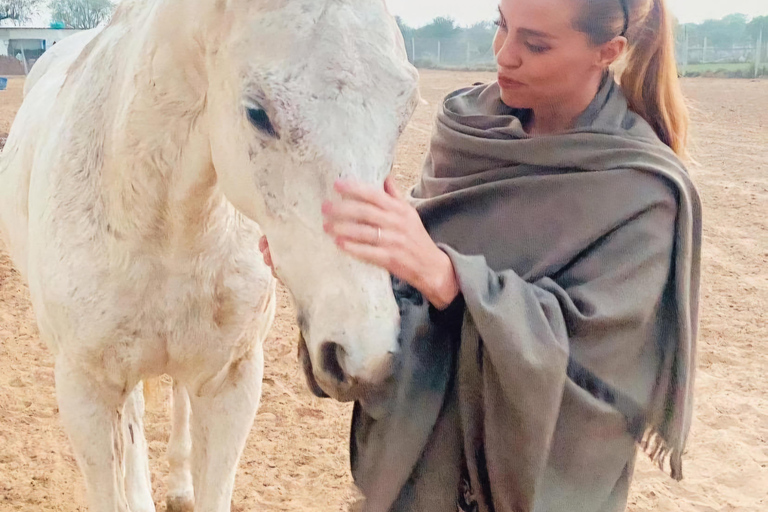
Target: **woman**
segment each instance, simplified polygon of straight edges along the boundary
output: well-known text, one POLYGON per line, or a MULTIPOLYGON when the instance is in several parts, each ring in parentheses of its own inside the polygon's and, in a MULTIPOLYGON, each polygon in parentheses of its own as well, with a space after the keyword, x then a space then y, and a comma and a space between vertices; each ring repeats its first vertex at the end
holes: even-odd
POLYGON ((374 511, 518 511, 624 511, 638 443, 661 465, 668 459, 673 478, 681 478, 681 459, 690 423, 697 314, 701 220, 698 198, 679 159, 686 156, 687 116, 676 74, 670 18, 663 0, 501 0, 499 26, 494 43, 499 81, 449 94, 439 114, 420 184, 403 200, 388 179, 384 192, 346 181, 336 184, 342 200, 323 206, 327 231, 344 251, 393 273, 403 315, 403 360, 389 413, 378 420, 356 406, 352 434, 353 475, 366 496, 365 510, 374 511), (619 86, 609 69, 623 55, 626 59, 619 86))

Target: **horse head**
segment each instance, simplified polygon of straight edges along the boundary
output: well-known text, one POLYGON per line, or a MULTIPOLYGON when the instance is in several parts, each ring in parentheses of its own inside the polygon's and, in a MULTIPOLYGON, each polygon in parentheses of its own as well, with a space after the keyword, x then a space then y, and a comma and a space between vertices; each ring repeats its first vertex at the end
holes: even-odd
POLYGON ((400 322, 387 271, 357 261, 339 250, 324 230, 320 204, 334 196, 333 183, 342 177, 382 187, 394 161, 397 140, 418 102, 417 71, 409 64, 399 29, 381 0, 218 0, 211 14, 203 40, 207 81, 206 112, 210 126, 211 153, 219 184, 228 200, 243 214, 258 223, 268 238, 276 271, 294 299, 309 360, 308 370, 324 392, 339 400, 358 399, 363 391, 381 383, 391 375, 400 322))

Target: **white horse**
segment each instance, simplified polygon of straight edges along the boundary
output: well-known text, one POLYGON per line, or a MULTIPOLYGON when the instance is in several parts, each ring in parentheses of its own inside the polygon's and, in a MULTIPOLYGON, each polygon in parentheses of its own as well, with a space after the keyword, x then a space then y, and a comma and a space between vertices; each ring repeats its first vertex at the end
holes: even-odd
POLYGON ((390 170, 397 139, 418 100, 416 70, 407 62, 403 41, 382 0, 124 0, 107 28, 63 41, 37 64, 0 161, 0 231, 16 266, 27 279, 41 336, 55 353, 56 389, 61 418, 86 482, 88 501, 93 512, 154 511, 143 428, 142 380, 167 373, 175 380, 168 503, 171 510, 229 511, 237 463, 253 421, 261 393, 262 344, 273 318, 275 284, 256 247, 263 232, 268 236, 277 272, 293 296, 317 384, 335 399, 358 399, 390 375, 399 319, 387 273, 343 255, 322 231, 321 202, 331 197, 333 181, 341 176, 380 185, 390 170))

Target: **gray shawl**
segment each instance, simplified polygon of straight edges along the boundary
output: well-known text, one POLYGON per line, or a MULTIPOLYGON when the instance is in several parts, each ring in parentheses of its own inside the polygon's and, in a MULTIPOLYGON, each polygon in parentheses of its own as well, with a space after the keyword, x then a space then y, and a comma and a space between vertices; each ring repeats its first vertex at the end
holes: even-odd
POLYGON ((434 310, 408 285, 395 281, 394 288, 401 307, 403 359, 384 414, 371 415, 358 404, 353 414, 351 458, 354 480, 366 496, 365 512, 410 511, 427 512, 486 511, 615 511, 624 510, 638 443, 662 468, 668 459, 673 478, 682 479, 681 461, 691 420, 700 259, 701 219, 699 198, 682 164, 642 118, 632 112, 613 77, 608 75, 593 101, 569 133, 529 137, 521 124, 528 112, 504 106, 496 83, 457 91, 446 98, 438 115, 422 178, 410 194, 430 235, 452 259, 462 296, 444 312, 434 310))

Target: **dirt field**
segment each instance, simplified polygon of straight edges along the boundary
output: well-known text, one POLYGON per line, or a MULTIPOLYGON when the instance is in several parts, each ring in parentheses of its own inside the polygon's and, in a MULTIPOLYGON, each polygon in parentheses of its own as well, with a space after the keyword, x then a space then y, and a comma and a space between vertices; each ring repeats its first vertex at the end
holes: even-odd
POLYGON ((24 66, 22 62, 15 58, 6 56, 0 56, 0 75, 5 76, 12 76, 14 75, 19 76, 24 75, 24 66))
MULTIPOLYGON (((684 479, 679 485, 642 460, 638 468, 629 511, 702 511, 768 511, 768 218, 768 81, 689 79, 684 88, 694 107, 695 156, 701 164, 694 172, 706 207, 701 330, 696 412, 684 479)), ((347 443, 350 407, 314 398, 307 391, 295 357, 296 327, 285 294, 281 292, 278 319, 266 346, 266 369, 263 402, 239 468, 233 505, 234 511, 345 511, 353 493, 348 468, 347 443)), ((26 289, 0 247, 0 511, 85 511, 83 484, 57 417, 51 356, 37 337, 26 289)), ((429 104, 420 106, 402 141, 396 170, 403 185, 413 183, 428 142, 432 117, 440 98, 452 89, 492 77, 482 73, 423 72, 422 94, 429 104)), ((158 510, 164 510, 165 443, 170 429, 167 408, 168 383, 164 383, 165 398, 148 407, 147 430, 158 510)), ((8 91, 0 92, 0 139, 7 131, 21 99, 21 79, 11 79, 8 91)))

